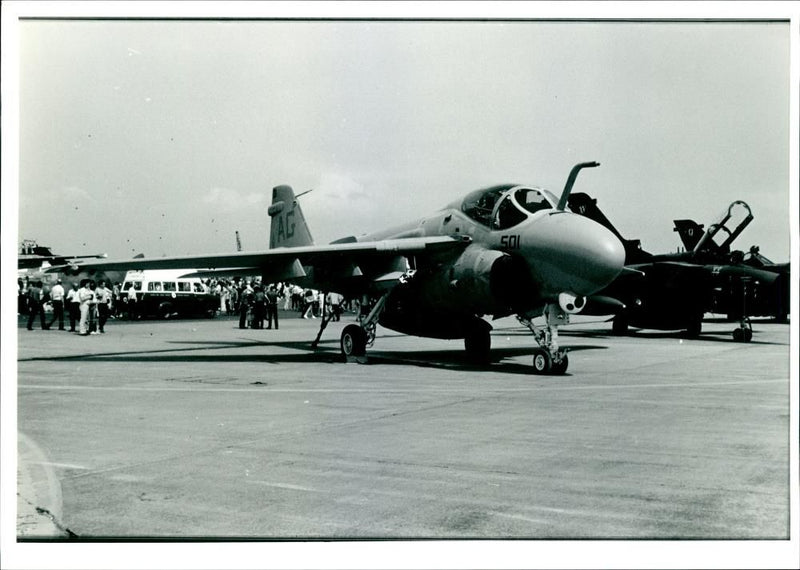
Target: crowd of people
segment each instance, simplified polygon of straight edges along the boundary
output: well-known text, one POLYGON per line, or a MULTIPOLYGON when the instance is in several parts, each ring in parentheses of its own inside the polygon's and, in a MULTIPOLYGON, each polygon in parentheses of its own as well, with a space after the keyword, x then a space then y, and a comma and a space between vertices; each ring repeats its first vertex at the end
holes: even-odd
MULTIPOLYGON (((37 317, 43 330, 48 330, 58 321, 58 330, 66 331, 65 322, 67 317, 70 324, 69 331, 80 335, 103 334, 109 319, 138 319, 137 303, 143 293, 131 287, 123 291, 121 283, 115 283, 108 287, 105 281, 86 280, 72 283, 67 291, 59 278, 53 286, 45 285, 40 281, 18 279, 18 314, 27 316, 27 330, 33 330, 37 317)), ((278 309, 296 312, 301 319, 327 318, 338 321, 344 311, 358 311, 358 300, 347 300, 339 293, 326 293, 286 283, 262 284, 260 277, 253 280, 236 278, 203 280, 203 286, 207 293, 219 298, 219 315, 239 316, 239 328, 279 329, 278 309)))
POLYGON ((285 283, 263 284, 259 278, 252 280, 231 280, 211 281, 208 285, 209 291, 220 298, 220 313, 239 315, 239 328, 264 329, 279 328, 278 309, 282 307, 283 311, 293 311, 299 313, 300 318, 320 318, 327 317, 333 320, 339 320, 343 311, 357 306, 356 302, 347 302, 340 293, 325 293, 312 289, 304 289, 296 285, 285 283))
POLYGON ((104 281, 96 282, 87 279, 80 288, 76 281, 67 292, 64 287, 60 278, 52 287, 43 286, 42 281, 25 282, 19 281, 18 309, 20 314, 27 315, 27 330, 34 330, 33 325, 38 317, 42 330, 49 330, 57 322, 59 331, 67 331, 64 320, 69 319, 70 327, 69 331, 85 336, 105 333, 105 326, 112 312, 113 291, 107 287, 104 281), (48 323, 47 312, 51 315, 48 323))

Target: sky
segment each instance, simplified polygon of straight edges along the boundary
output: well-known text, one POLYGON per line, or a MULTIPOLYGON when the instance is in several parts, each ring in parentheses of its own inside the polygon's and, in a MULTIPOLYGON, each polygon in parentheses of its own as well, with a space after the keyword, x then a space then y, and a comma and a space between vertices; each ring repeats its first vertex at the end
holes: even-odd
POLYGON ((371 231, 429 214, 472 190, 495 183, 515 182, 546 187, 559 194, 574 163, 597 160, 601 168, 582 171, 574 190, 589 193, 626 238, 640 238, 645 249, 655 253, 674 251, 680 244, 671 220, 689 217, 708 226, 735 200, 748 201, 756 217, 734 246, 744 250, 755 244, 773 261, 789 260, 789 139, 790 29, 788 23, 567 22, 277 21, 25 21, 20 24, 19 240, 30 239, 66 254, 107 253, 111 258, 234 252, 236 230, 246 251, 267 249, 270 189, 280 183, 311 193, 299 199, 317 244, 371 231))

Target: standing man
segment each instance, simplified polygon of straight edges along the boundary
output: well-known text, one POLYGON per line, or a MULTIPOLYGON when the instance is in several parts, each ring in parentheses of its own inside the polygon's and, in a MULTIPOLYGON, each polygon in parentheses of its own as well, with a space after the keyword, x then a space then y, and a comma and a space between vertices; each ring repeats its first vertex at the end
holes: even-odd
POLYGON ((71 328, 69 332, 76 332, 76 324, 80 319, 80 307, 79 288, 77 282, 73 282, 72 287, 66 295, 67 307, 69 315, 71 328))
POLYGON ((239 314, 240 314, 239 323, 239 329, 245 329, 246 327, 248 311, 250 310, 253 299, 253 290, 248 282, 240 297, 239 314))
POLYGON ((97 304, 98 316, 98 327, 100 333, 104 333, 104 327, 110 314, 111 298, 112 291, 107 288, 104 281, 100 281, 98 286, 95 291, 95 300, 97 304))
POLYGON ((44 299, 41 287, 41 282, 32 282, 29 287, 27 292, 28 300, 28 313, 27 330, 33 330, 33 323, 37 315, 38 315, 40 319, 41 329, 46 330, 50 327, 45 324, 44 299))
POLYGON ((79 334, 86 337, 89 333, 88 327, 90 316, 90 311, 94 310, 93 304, 94 302, 94 293, 91 288, 91 283, 88 279, 79 291, 80 315, 79 334))
POLYGON ((335 292, 333 293, 329 293, 329 296, 331 308, 331 320, 340 321, 340 317, 342 312, 341 304, 343 300, 343 298, 341 294, 335 292))
POLYGON ((279 330, 278 315, 278 302, 279 294, 274 284, 269 286, 266 296, 267 300, 267 328, 271 330, 273 318, 275 323, 275 329, 279 330))
POLYGON ((253 318, 251 327, 254 329, 264 329, 264 320, 266 313, 266 296, 261 285, 257 285, 254 290, 253 307, 253 318))
POLYGON ((64 302, 65 294, 61 279, 57 279, 56 283, 52 288, 50 294, 53 307, 53 317, 47 328, 51 328, 54 322, 58 319, 59 325, 58 330, 63 331, 65 330, 64 325, 64 302))
POLYGON ((137 298, 135 284, 136 283, 130 281, 127 293, 128 320, 134 320, 138 318, 137 307, 137 298))

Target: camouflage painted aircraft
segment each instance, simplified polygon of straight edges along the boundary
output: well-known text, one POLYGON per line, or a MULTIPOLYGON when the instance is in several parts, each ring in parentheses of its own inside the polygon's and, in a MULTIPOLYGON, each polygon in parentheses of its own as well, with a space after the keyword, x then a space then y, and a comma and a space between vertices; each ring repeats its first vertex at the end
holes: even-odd
POLYGON ((80 268, 119 269, 209 268, 189 275, 215 276, 261 274, 264 282, 295 282, 324 291, 335 291, 349 297, 369 298, 356 323, 345 326, 340 339, 341 352, 350 360, 359 360, 374 342, 377 323, 404 334, 443 339, 463 339, 469 356, 484 365, 490 361, 490 324, 481 317, 515 315, 531 329, 538 347, 533 349, 533 371, 538 374, 564 374, 568 365, 567 352, 558 345, 558 327, 585 306, 586 297, 610 284, 623 270, 625 251, 619 240, 602 225, 567 210, 567 201, 580 169, 599 165, 586 162, 573 167, 560 198, 541 188, 514 184, 504 184, 474 191, 431 215, 397 227, 367 235, 342 238, 327 245, 315 245, 291 186, 275 186, 268 212, 271 218, 270 249, 266 251, 80 263, 80 268), (544 316, 545 326, 535 328, 531 319, 544 316))
POLYGON ((663 330, 684 330, 691 338, 700 334, 705 312, 724 313, 733 321, 739 321, 739 327, 733 331, 734 341, 749 342, 752 338, 751 316, 773 316, 785 320, 789 305, 789 264, 774 264, 758 254, 758 248, 752 248, 749 254, 731 249, 731 245, 753 219, 749 206, 743 201, 733 201, 716 223, 710 225, 708 231, 692 220, 673 220, 674 227, 686 249, 677 253, 652 254, 642 249, 640 241, 624 239, 597 206, 596 200, 583 193, 575 193, 569 197, 570 209, 601 224, 615 234, 623 243, 626 253, 626 272, 596 295, 589 298, 585 314, 608 314, 608 305, 597 308, 595 297, 616 299, 621 302, 615 311, 612 330, 616 334, 626 334, 629 326, 663 330))

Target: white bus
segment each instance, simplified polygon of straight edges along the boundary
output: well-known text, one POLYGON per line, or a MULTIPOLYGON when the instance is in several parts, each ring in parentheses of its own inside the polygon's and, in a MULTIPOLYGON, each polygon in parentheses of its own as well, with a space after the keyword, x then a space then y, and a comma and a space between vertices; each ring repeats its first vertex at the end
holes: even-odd
POLYGON ((192 272, 185 270, 143 270, 128 271, 122 286, 121 296, 125 303, 130 297, 129 290, 132 286, 135 292, 136 300, 135 307, 128 303, 129 313, 139 317, 153 316, 163 318, 179 316, 201 316, 214 317, 220 302, 215 295, 211 294, 199 278, 184 278, 179 276, 192 272))

